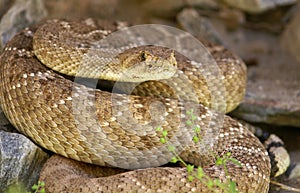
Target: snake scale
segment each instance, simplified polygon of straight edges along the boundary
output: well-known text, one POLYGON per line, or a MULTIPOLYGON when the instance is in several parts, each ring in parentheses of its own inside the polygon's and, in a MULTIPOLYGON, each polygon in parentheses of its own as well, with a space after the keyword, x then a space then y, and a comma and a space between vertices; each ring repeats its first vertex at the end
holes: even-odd
MULTIPOLYGON (((46 185, 46 192, 212 192, 209 188, 199 180, 188 181, 186 168, 177 167, 155 167, 167 163, 172 156, 167 145, 160 142, 162 133, 156 129, 158 125, 168 132, 168 137, 185 161, 203 167, 205 172, 212 178, 219 178, 223 182, 229 178, 236 182, 238 191, 243 192, 263 193, 268 191, 270 178, 270 161, 266 150, 256 137, 242 124, 223 114, 236 107, 245 94, 246 68, 242 61, 223 47, 205 43, 206 47, 211 53, 221 71, 221 78, 225 86, 226 108, 222 113, 215 112, 218 108, 223 109, 221 105, 212 110, 214 100, 209 88, 217 90, 214 86, 214 73, 210 74, 213 87, 209 87, 201 69, 201 65, 190 60, 176 51, 163 47, 149 46, 131 47, 116 56, 122 67, 113 67, 117 62, 110 62, 107 69, 99 68, 103 75, 97 75, 97 78, 111 78, 112 82, 121 78, 115 74, 130 68, 134 64, 141 63, 142 67, 133 68, 134 75, 148 73, 148 77, 134 88, 131 95, 120 93, 111 93, 87 87, 67 79, 55 71, 70 75, 76 75, 76 70, 92 43, 103 39, 116 30, 124 28, 123 23, 118 22, 96 21, 89 19, 88 20, 72 22, 57 20, 48 21, 45 25, 39 25, 28 28, 16 35, 6 46, 0 58, 0 102, 4 113, 16 128, 39 145, 65 157, 53 156, 45 165, 40 178, 46 185), (194 124, 201 128, 198 135, 202 142, 196 144, 190 139, 195 134, 185 122, 190 120, 187 111, 191 107, 196 117, 194 124), (227 162, 227 176, 223 167, 215 165, 216 156, 223 156, 228 152, 240 162, 241 166, 227 162), (174 68, 169 86, 156 79, 152 72, 161 70, 160 75, 171 76, 166 70, 174 68), (195 100, 203 104, 187 100, 184 88, 193 87, 196 94, 195 100), (180 79, 184 76, 191 80, 190 85, 180 79), (163 94, 175 88, 175 94, 163 94), (113 167, 120 167, 125 169, 118 169, 113 167), (180 97, 176 98, 178 92, 180 97)), ((93 67, 87 67, 92 73, 98 70, 93 67)), ((129 79, 137 78, 133 75, 129 79)))

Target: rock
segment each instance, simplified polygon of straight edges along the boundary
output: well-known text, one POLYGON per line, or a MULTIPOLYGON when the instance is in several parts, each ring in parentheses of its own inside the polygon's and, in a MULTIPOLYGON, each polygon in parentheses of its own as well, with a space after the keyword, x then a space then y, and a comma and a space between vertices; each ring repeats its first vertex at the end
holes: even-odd
POLYGON ((49 156, 42 149, 37 146, 27 138, 21 134, 15 133, 16 131, 6 118, 4 114, 0 108, 0 192, 14 193, 17 192, 23 192, 31 190, 31 186, 36 183, 39 177, 39 172, 41 168, 49 156))
POLYGON ((293 165, 289 173, 289 174, 288 178, 291 179, 299 179, 300 181, 300 163, 297 163, 293 165))
POLYGON ((299 192, 300 190, 300 162, 295 162, 297 163, 292 163, 287 172, 283 175, 275 179, 274 179, 272 183, 270 183, 270 188, 269 192, 272 193, 282 193, 299 192))
POLYGON ((8 0, 0 0, 0 19, 2 17, 11 5, 13 2, 14 1, 8 0))
POLYGON ((297 1, 295 0, 224 0, 227 4, 231 6, 242 10, 248 12, 253 13, 257 13, 262 12, 266 10, 272 9, 278 6, 281 6, 295 3, 297 1))
POLYGON ((37 182, 39 176, 39 172, 43 164, 49 156, 41 149, 24 136, 20 134, 7 132, 0 130, 0 192, 4 192, 8 189, 18 187, 26 189, 24 190, 29 190, 33 184, 37 182))
POLYGON ((45 1, 45 6, 48 12, 48 17, 51 18, 57 18, 74 19, 85 18, 89 17, 113 19, 116 13, 116 9, 120 0, 86 0, 82 1, 74 0, 70 0, 68 1, 45 1))
POLYGON ((202 7, 217 8, 218 6, 218 5, 217 1, 213 0, 185 0, 184 2, 187 6, 192 7, 202 7))
POLYGON ((277 125, 283 125, 299 127, 300 125, 300 78, 299 74, 300 70, 300 65, 289 56, 283 52, 279 52, 272 49, 272 51, 267 51, 267 52, 264 58, 268 57, 272 58, 272 61, 266 61, 265 59, 263 64, 256 65, 248 67, 248 80, 246 94, 244 101, 243 100, 242 104, 231 114, 245 120, 258 123, 265 123, 277 125))
POLYGON ((16 0, 2 18, 0 22, 0 50, 2 49, 3 45, 5 45, 8 40, 12 37, 19 31, 30 25, 39 21, 46 16, 47 13, 44 6, 44 1, 42 0, 30 0, 26 1, 20 0, 16 0))
POLYGON ((200 16, 196 10, 191 8, 189 8, 182 10, 177 16, 178 23, 179 23, 184 30, 188 32, 197 37, 200 37, 209 41, 213 42, 217 44, 221 44, 223 43, 218 34, 216 30, 213 26, 211 22, 208 18, 200 16))
POLYGON ((277 37, 258 30, 252 30, 240 28, 234 31, 228 31, 226 26, 220 22, 213 22, 213 25, 219 37, 223 41, 225 46, 243 59, 248 65, 248 79, 245 99, 242 103, 231 115, 250 122, 259 123, 265 123, 277 125, 282 125, 300 127, 300 75, 299 77, 300 67, 299 62, 296 60, 280 46, 280 43, 277 37))
POLYGON ((163 1, 157 0, 147 0, 143 5, 143 6, 147 12, 148 12, 155 15, 166 17, 174 16, 177 12, 177 11, 183 7, 184 3, 182 0, 167 0, 163 1))
POLYGON ((274 36, 268 35, 262 32, 240 28, 234 31, 227 31, 228 27, 222 22, 201 16, 193 9, 185 9, 178 15, 177 19, 183 29, 194 35, 216 43, 224 45, 246 61, 251 66, 248 66, 248 80, 245 99, 242 103, 231 115, 250 122, 261 123, 265 123, 277 125, 300 126, 300 78, 299 74, 300 70, 300 66, 298 62, 293 59, 290 55, 281 48, 278 39, 274 36))
POLYGON ((282 35, 281 42, 293 55, 300 63, 300 54, 299 56, 300 50, 300 3, 295 11, 295 14, 290 22, 286 27, 282 35))
POLYGON ((185 7, 205 7, 214 8, 218 7, 218 4, 213 0, 167 0, 163 1, 157 0, 148 0, 147 2, 146 0, 142 7, 147 11, 152 14, 165 17, 170 17, 176 15, 181 8, 185 7))

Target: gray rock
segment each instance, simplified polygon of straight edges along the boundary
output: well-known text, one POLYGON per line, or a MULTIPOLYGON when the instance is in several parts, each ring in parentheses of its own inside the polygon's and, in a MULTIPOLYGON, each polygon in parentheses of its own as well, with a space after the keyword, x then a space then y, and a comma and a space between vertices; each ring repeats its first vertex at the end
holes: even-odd
POLYGON ((182 10, 177 16, 177 20, 178 22, 184 30, 188 32, 197 37, 200 37, 209 41, 213 42, 217 44, 223 44, 222 40, 220 39, 218 34, 211 22, 208 18, 200 16, 196 10, 191 8, 189 8, 182 10))
POLYGON ((274 8, 278 6, 281 6, 295 3, 297 1, 295 0, 224 0, 227 4, 233 7, 235 7, 244 11, 253 13, 257 13, 274 8))
POLYGON ((283 175, 273 180, 272 179, 272 183, 270 183, 270 188, 269 192, 272 193, 284 193, 299 192, 300 190, 300 163, 298 162, 291 164, 291 166, 285 175, 283 175))
POLYGON ((290 22, 286 27, 282 35, 281 42, 294 56, 299 62, 300 60, 300 18, 300 3, 297 8, 294 12, 295 14, 290 22))
POLYGON ((8 0, 0 0, 0 19, 2 17, 11 5, 13 2, 14 1, 8 0))
POLYGON ((290 179, 299 179, 300 181, 300 163, 296 163, 291 170, 288 177, 290 179))
POLYGON ((207 7, 214 8, 218 7, 218 4, 216 0, 185 0, 183 1, 186 5, 196 7, 207 7))
POLYGON ((252 49, 252 51, 245 49, 244 53, 252 53, 257 55, 259 64, 248 67, 248 78, 246 94, 244 101, 243 100, 242 104, 231 114, 245 120, 252 122, 257 122, 278 125, 283 125, 299 127, 300 125, 300 65, 288 54, 280 48, 278 40, 270 38, 269 41, 265 38, 266 45, 253 41, 252 43, 248 43, 248 48, 252 48, 255 50, 261 50, 256 53, 252 49))
POLYGON ((7 132, 0 130, 0 192, 3 192, 11 187, 17 186, 22 187, 26 190, 30 190, 30 188, 33 184, 37 182, 39 176, 39 172, 43 164, 49 156, 41 149, 24 136, 20 134, 7 132))
POLYGON ((44 6, 44 1, 42 0, 26 0, 28 1, 20 0, 16 0, 14 3, 5 14, 2 18, 0 22, 0 49, 2 49, 3 45, 5 45, 7 41, 19 31, 30 25, 39 21, 44 18, 47 14, 47 13, 44 6))
MULTIPOLYGON (((193 9, 185 9, 178 15, 177 19, 183 28, 194 35, 209 40, 218 44, 222 44, 247 61, 255 60, 257 64, 248 67, 248 79, 245 99, 242 103, 231 115, 250 122, 263 123, 267 123, 277 125, 286 125, 300 127, 300 64, 284 50, 280 46, 280 44, 277 38, 262 32, 238 28, 234 31, 227 31, 227 26, 222 22, 201 16, 193 9)), ((300 48, 297 52, 300 53, 300 48)))
POLYGON ((36 183, 38 179, 40 170, 43 164, 49 156, 42 149, 37 146, 27 138, 21 134, 15 133, 16 131, 6 118, 4 114, 0 108, 0 192, 4 192, 4 191, 12 193, 29 191, 32 185, 36 183))
POLYGON ((160 16, 164 16, 169 17, 176 14, 178 11, 184 7, 207 7, 214 8, 218 7, 218 4, 213 0, 163 0, 165 1, 157 0, 148 0, 147 2, 146 0, 142 7, 147 11, 152 14, 154 14, 160 16))
POLYGON ((281 47, 279 39, 275 36, 259 31, 240 28, 234 31, 227 31, 225 24, 214 22, 212 27, 217 31, 219 38, 223 40, 226 47, 234 52, 248 63, 248 79, 245 99, 242 104, 231 114, 239 118, 250 122, 292 126, 299 127, 300 125, 300 66, 298 61, 297 61, 281 47))

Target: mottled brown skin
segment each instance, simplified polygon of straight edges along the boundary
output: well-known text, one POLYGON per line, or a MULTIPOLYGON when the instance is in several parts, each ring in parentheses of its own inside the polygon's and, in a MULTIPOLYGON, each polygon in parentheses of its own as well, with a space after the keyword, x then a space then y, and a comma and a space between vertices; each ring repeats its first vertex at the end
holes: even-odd
MULTIPOLYGON (((242 167, 232 163, 227 163, 228 177, 237 182, 237 187, 240 192, 267 192, 269 187, 270 161, 267 152, 259 141, 246 127, 227 116, 215 112, 200 104, 167 98, 158 98, 150 96, 128 96, 95 90, 78 85, 64 78, 41 64, 32 51, 32 40, 35 28, 31 28, 23 31, 12 39, 6 46, 0 58, 0 103, 4 112, 12 124, 21 132, 43 147, 63 156, 84 162, 104 166, 110 165, 128 168, 146 168, 127 172, 107 177, 107 175, 124 171, 95 166, 56 156, 49 160, 42 171, 40 180, 46 182, 46 192, 176 192, 209 192, 208 187, 197 180, 188 183, 186 170, 181 168, 147 168, 151 166, 158 166, 168 162, 172 156, 167 147, 160 143, 161 133, 155 130, 157 126, 161 126, 169 132, 170 142, 178 140, 179 144, 174 144, 183 159, 193 164, 202 166, 210 177, 225 180, 224 169, 215 165, 212 153, 218 156, 222 156, 228 152, 241 163, 242 167), (201 142, 196 144, 190 140, 194 133, 185 123, 188 119, 186 111, 192 108, 197 118, 194 123, 202 128, 200 132, 201 142), (154 116, 150 110, 152 102, 158 102, 159 106, 164 105, 163 112, 156 108, 154 116), (91 97, 96 103, 91 103, 91 97)), ((177 64, 183 66, 183 71, 193 78, 198 74, 187 61, 177 56, 177 64)), ((246 73, 244 67, 235 57, 221 59, 217 57, 216 61, 230 61, 229 66, 238 63, 243 71, 236 78, 246 73)), ((237 73, 223 72, 232 76, 237 73)), ((235 88, 236 93, 242 88, 235 88)), ((222 53, 228 52, 222 49, 222 53)), ((231 67, 219 67, 225 69, 231 67)), ((243 81, 246 77, 240 77, 243 81)), ((211 102, 207 100, 209 107, 211 102)), ((206 87, 197 85, 201 88, 206 87)))

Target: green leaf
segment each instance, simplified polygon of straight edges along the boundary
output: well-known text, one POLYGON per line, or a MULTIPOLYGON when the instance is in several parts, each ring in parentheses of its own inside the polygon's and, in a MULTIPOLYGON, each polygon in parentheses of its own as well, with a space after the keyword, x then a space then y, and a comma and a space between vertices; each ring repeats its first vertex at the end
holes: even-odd
POLYGON ((200 131, 200 127, 196 126, 194 129, 194 132, 198 134, 200 131))
POLYGON ((188 181, 191 181, 195 178, 191 175, 188 176, 188 181))
POLYGON ((219 166, 224 164, 224 162, 222 158, 218 158, 216 161, 216 165, 219 166))
POLYGON ((214 179, 213 183, 214 183, 215 186, 222 187, 223 184, 221 183, 219 179, 214 179))
POLYGON ((200 142, 199 141, 199 138, 196 136, 193 137, 193 142, 196 143, 200 142))
POLYGON ((241 164, 237 159, 233 158, 228 158, 228 160, 237 165, 241 167, 243 166, 241 164))
POLYGON ((38 185, 36 184, 35 184, 31 187, 33 191, 34 190, 37 190, 38 189, 38 185))
POLYGON ((230 181, 229 184, 229 192, 232 193, 238 193, 238 191, 236 187, 236 182, 232 181, 230 181))
POLYGON ((168 131, 166 130, 165 129, 162 133, 162 136, 165 137, 168 135, 168 131))
POLYGON ((188 164, 187 167, 187 172, 189 173, 193 171, 194 167, 194 165, 192 165, 188 164))
POLYGON ((189 115, 193 113, 193 109, 192 109, 188 111, 187 110, 186 114, 189 115))
POLYGON ((232 156, 231 155, 231 152, 227 152, 226 155, 228 157, 232 156))
POLYGON ((202 167, 198 167, 197 170, 197 178, 200 179, 205 175, 205 174, 202 167))
POLYGON ((163 144, 167 143, 166 142, 165 138, 160 138, 160 142, 163 144))
POLYGON ((171 157, 173 158, 169 161, 172 163, 177 163, 178 161, 179 160, 175 157, 171 157))
POLYGON ((45 182, 44 181, 40 181, 38 182, 41 187, 44 187, 45 186, 45 182))
POLYGON ((159 125, 156 129, 156 131, 162 131, 162 129, 159 125))
POLYGON ((212 188, 214 184, 214 183, 210 178, 207 183, 207 187, 210 188, 212 188))
POLYGON ((189 126, 193 125, 192 124, 192 123, 189 119, 187 122, 186 120, 186 125, 189 126))
POLYGON ((191 115, 191 117, 192 121, 196 120, 197 117, 195 115, 191 115))

